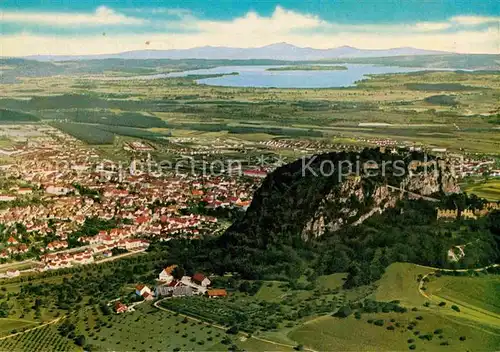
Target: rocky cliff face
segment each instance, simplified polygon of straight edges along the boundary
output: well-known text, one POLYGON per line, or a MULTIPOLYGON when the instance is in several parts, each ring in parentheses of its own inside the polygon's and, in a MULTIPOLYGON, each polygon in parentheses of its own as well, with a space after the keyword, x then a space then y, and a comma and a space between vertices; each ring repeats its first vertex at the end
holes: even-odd
POLYGON ((452 169, 442 160, 426 161, 423 154, 411 153, 404 153, 400 155, 382 153, 376 149, 367 149, 360 153, 329 153, 302 160, 283 166, 268 176, 261 187, 256 193, 253 201, 244 218, 232 225, 224 235, 228 238, 233 237, 246 242, 256 241, 259 246, 278 241, 292 241, 298 238, 306 240, 320 236, 328 232, 334 232, 345 226, 357 226, 371 216, 395 205, 397 200, 403 197, 417 198, 435 194, 459 191, 452 169), (360 165, 360 169, 346 167, 349 161, 352 165, 360 165))

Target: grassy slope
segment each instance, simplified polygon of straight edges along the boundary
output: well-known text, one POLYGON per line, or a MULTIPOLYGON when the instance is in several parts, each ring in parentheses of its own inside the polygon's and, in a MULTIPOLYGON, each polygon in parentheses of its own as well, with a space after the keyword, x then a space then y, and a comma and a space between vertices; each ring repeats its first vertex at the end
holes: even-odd
MULTIPOLYGON (((228 346, 220 342, 226 336, 225 331, 205 324, 191 321, 183 323, 183 317, 159 310, 146 303, 136 307, 136 311, 129 313, 104 317, 97 313, 87 314, 87 321, 84 316, 78 316, 78 330, 83 331, 90 328, 85 334, 89 343, 96 346, 98 350, 167 350, 172 350, 177 347, 183 350, 199 351, 216 350, 227 350, 228 346), (95 322, 98 318, 109 324, 95 330, 95 322)), ((246 340, 243 335, 235 336, 231 335, 232 343, 249 351, 273 350, 284 351, 289 351, 292 349, 250 338, 246 340)))
MULTIPOLYGON (((434 351, 445 348, 439 344, 446 340, 455 351, 468 350, 493 350, 500 345, 500 326, 496 325, 495 319, 482 313, 483 320, 478 319, 479 315, 466 308, 460 313, 456 313, 450 308, 450 304, 442 308, 438 307, 434 301, 428 309, 422 306, 428 300, 418 292, 418 275, 425 275, 433 270, 406 263, 395 263, 390 266, 383 277, 377 283, 377 289, 371 298, 381 301, 401 300, 401 304, 409 308, 409 313, 383 313, 363 314, 359 321, 352 316, 342 319, 326 316, 311 320, 295 329, 288 335, 290 339, 319 350, 342 350, 351 351, 374 350, 405 350, 409 347, 407 340, 411 338, 415 339, 418 350, 434 351), (414 332, 419 330, 421 334, 432 332, 437 329, 444 329, 443 338, 434 335, 433 341, 424 341, 415 337, 414 332), (416 316, 422 316, 423 320, 417 321, 417 327, 413 330, 408 330, 406 326, 411 321, 415 321, 416 316), (384 319, 384 326, 380 327, 367 323, 367 319, 384 319), (387 330, 387 326, 397 323, 401 326, 392 331, 387 330), (460 336, 464 336, 468 339, 464 342, 458 341, 460 336), (394 319, 395 323, 389 323, 390 319, 394 319), (410 308, 417 308, 415 312, 410 308)), ((477 285, 488 289, 477 288, 480 291, 489 293, 477 297, 469 303, 484 308, 497 302, 492 291, 490 280, 495 281, 495 278, 485 277, 476 280, 487 280, 477 285)), ((453 284, 461 288, 465 289, 466 285, 462 284, 453 284)), ((455 295, 460 295, 461 291, 453 291, 455 295)), ((458 278, 448 277, 451 281, 458 278)))
POLYGON ((492 201, 500 201, 500 179, 495 178, 476 184, 472 183, 464 186, 463 189, 465 192, 475 194, 480 197, 485 198, 492 201))
POLYGON ((427 287, 430 294, 437 295, 451 301, 458 302, 465 302, 470 305, 499 314, 500 314, 500 277, 496 276, 474 277, 463 277, 443 276, 430 282, 427 287))
POLYGON ((24 328, 29 328, 33 327, 37 325, 36 322, 31 321, 22 319, 10 318, 0 318, 0 336, 8 335, 13 330, 18 330, 18 331, 24 328))
POLYGON ((360 320, 356 320, 353 316, 343 319, 326 316, 317 319, 305 324, 292 332, 289 336, 297 341, 318 350, 357 351, 408 350, 408 339, 414 339, 418 351, 439 351, 446 347, 439 344, 446 340, 449 344, 448 349, 455 351, 478 350, 494 350, 500 344, 500 337, 489 334, 466 325, 454 324, 442 316, 417 312, 404 314, 393 313, 389 314, 364 314, 360 320), (418 331, 422 334, 433 332, 437 329, 443 329, 442 339, 437 335, 433 337, 432 341, 424 341, 415 336, 413 332, 418 331), (407 330, 405 323, 412 321, 418 315, 422 315, 424 319, 418 322, 417 327, 411 331, 407 330), (384 319, 384 326, 380 327, 368 323, 367 319, 384 319), (387 326, 396 324, 389 323, 390 319, 394 319, 402 325, 392 331, 387 330, 387 326), (459 336, 466 336, 466 342, 459 341, 459 336))

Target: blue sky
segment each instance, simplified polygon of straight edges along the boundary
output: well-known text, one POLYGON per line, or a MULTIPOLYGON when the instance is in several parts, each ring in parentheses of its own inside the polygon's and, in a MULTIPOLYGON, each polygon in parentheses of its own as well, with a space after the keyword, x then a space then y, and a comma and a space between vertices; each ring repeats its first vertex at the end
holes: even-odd
POLYGON ((18 56, 34 54, 91 54, 116 52, 129 50, 186 48, 205 45, 222 46, 254 47, 279 42, 288 42, 295 45, 323 48, 345 45, 374 49, 405 46, 462 52, 477 52, 498 53, 500 45, 499 19, 500 5, 494 0, 293 0, 280 1, 264 0, 259 1, 241 0, 170 0, 166 1, 150 0, 3 0, 0 4, 0 29, 2 33, 0 40, 0 56, 18 56))

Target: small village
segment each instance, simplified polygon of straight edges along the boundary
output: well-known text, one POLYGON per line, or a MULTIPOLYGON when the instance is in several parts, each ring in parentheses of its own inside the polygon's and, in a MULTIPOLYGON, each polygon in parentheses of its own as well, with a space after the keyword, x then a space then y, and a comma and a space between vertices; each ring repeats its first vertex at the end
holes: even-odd
POLYGON ((211 288, 211 280, 202 273, 196 273, 192 276, 183 275, 183 269, 174 264, 167 267, 162 270, 158 277, 156 286, 153 290, 145 284, 138 284, 135 288, 136 301, 127 305, 120 299, 113 300, 108 304, 113 305, 115 313, 119 314, 135 310, 134 306, 146 301, 159 300, 177 297, 190 297, 194 295, 206 296, 208 298, 225 298, 228 294, 226 289, 211 288))

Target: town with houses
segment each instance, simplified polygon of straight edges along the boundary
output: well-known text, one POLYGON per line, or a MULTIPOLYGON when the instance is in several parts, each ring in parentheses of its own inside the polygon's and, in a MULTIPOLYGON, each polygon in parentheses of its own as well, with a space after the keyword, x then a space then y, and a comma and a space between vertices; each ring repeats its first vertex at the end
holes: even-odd
MULTIPOLYGON (((127 170, 118 170, 118 163, 101 159, 96 151, 75 139, 51 127, 31 126, 17 126, 28 130, 31 137, 36 130, 36 138, 30 138, 20 147, 11 151, 10 162, 2 165, 0 171, 4 179, 0 196, 0 262, 37 261, 36 270, 42 271, 69 267, 80 264, 87 264, 112 257, 114 248, 129 252, 146 251, 151 241, 167 241, 175 237, 196 238, 216 233, 224 226, 217 217, 190 212, 190 208, 201 203, 209 210, 226 209, 242 210, 249 206, 253 191, 267 173, 261 169, 245 170, 241 177, 229 176, 159 174, 131 172, 127 170), (106 224, 102 230, 97 224, 88 232, 89 219, 106 224)), ((137 142, 134 148, 146 148, 144 143, 137 142)), ((5 274, 9 277, 15 276, 16 272, 5 274)))

